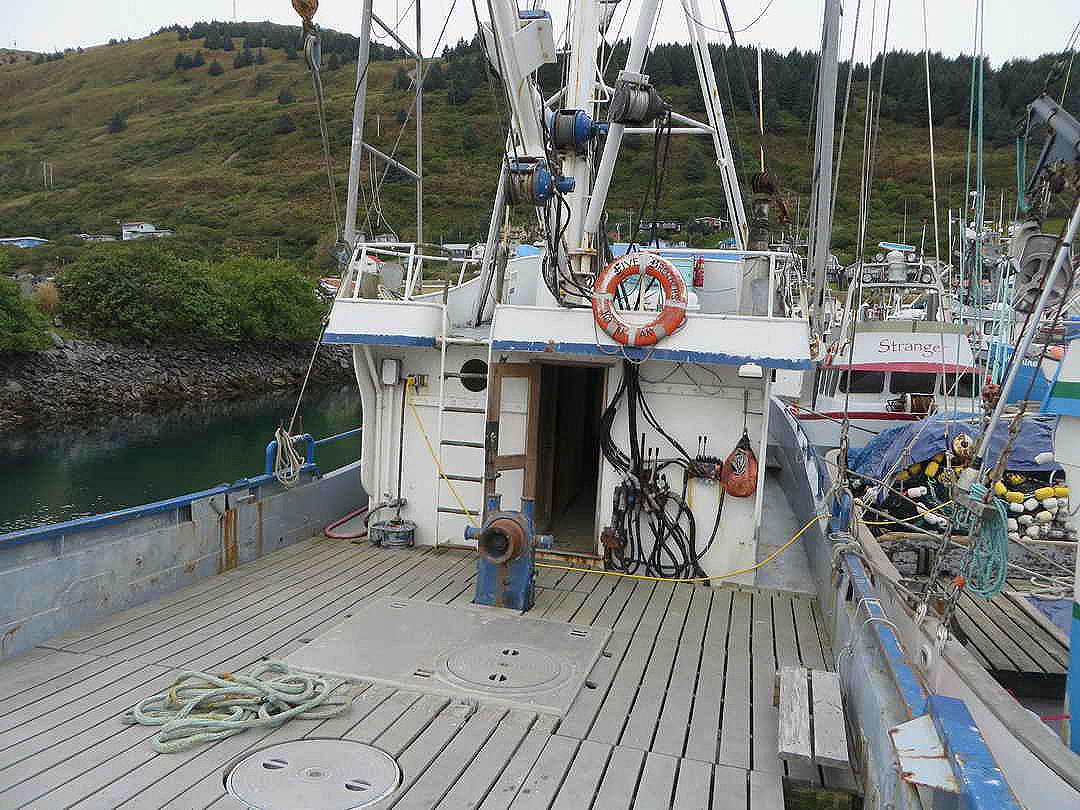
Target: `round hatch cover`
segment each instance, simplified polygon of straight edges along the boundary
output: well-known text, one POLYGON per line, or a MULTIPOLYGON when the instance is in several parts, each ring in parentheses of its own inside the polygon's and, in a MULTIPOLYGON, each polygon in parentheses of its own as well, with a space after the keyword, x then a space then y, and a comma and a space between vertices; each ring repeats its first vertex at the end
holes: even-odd
POLYGON ((517 692, 550 688, 566 674, 568 669, 559 659, 535 648, 512 644, 488 644, 469 647, 449 654, 444 661, 444 672, 451 679, 465 684, 471 688, 495 692, 517 692))
POLYGON ((353 810, 369 806, 393 792, 401 782, 401 771, 395 760, 380 749, 354 741, 338 739, 306 739, 286 742, 264 748, 239 760, 226 776, 225 785, 229 793, 250 808, 257 810, 353 810))

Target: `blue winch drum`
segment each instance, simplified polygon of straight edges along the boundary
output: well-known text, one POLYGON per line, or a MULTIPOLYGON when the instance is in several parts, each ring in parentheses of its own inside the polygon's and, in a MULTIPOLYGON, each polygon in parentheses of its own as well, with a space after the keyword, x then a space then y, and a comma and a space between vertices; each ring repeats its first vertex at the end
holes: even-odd
POLYGON ((372 523, 369 527, 369 537, 373 544, 393 548, 405 548, 414 546, 416 525, 414 521, 399 519, 391 519, 372 523))

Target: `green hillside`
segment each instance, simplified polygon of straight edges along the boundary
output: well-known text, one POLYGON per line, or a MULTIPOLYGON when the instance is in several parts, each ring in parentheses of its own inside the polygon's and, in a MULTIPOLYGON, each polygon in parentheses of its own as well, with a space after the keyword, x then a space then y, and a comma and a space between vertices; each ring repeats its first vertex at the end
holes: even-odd
MULTIPOLYGON (((119 220, 144 219, 177 230, 176 249, 211 257, 230 252, 294 258, 325 265, 334 236, 310 78, 302 59, 282 48, 265 48, 251 55, 263 62, 234 68, 241 40, 227 53, 219 39, 182 40, 173 29, 148 38, 68 52, 52 60, 0 59, 0 235, 42 235, 62 242, 40 250, 67 260, 87 249, 63 238, 75 233, 118 233, 119 220), (51 162, 53 187, 43 189, 41 160, 51 162)), ((474 241, 485 232, 504 134, 496 84, 477 77, 480 55, 463 44, 440 67, 440 74, 425 93, 425 236, 428 241, 474 241), (475 75, 468 86, 454 84, 464 65, 475 75)), ((907 206, 910 238, 917 239, 919 220, 929 213, 929 167, 926 126, 882 117, 870 240, 894 239, 907 206)), ((717 175, 704 155, 712 146, 702 138, 674 138, 659 213, 666 220, 723 214, 723 196, 717 175)), ((386 59, 370 64, 366 139, 376 147, 414 164, 414 119, 400 128, 413 96, 400 72, 405 63, 386 59)), ((765 138, 770 167, 806 208, 810 179, 810 148, 805 114, 784 108, 782 92, 765 105, 771 133, 765 138)), ((834 244, 848 255, 854 243, 861 151, 864 90, 856 83, 849 117, 834 244)), ((335 55, 324 71, 334 161, 343 200, 356 63, 342 63, 335 55)), ((945 110, 936 132, 940 205, 958 205, 963 198, 967 101, 960 110, 945 110)), ((654 158, 651 136, 628 140, 609 202, 611 217, 621 221, 639 206, 654 158)), ((413 237, 415 198, 410 179, 389 176, 372 210, 372 232, 394 228, 403 239, 413 237)), ((1013 147, 987 147, 986 168, 989 189, 1014 195, 1013 147)), ((734 138, 737 132, 749 172, 757 168, 751 115, 743 110, 728 120, 734 138)), ((681 111, 701 109, 694 88, 672 76, 661 91, 681 111)), ((812 93, 812 78, 798 94, 805 107, 812 93)), ((533 220, 530 211, 517 211, 513 218, 523 225, 533 220)))

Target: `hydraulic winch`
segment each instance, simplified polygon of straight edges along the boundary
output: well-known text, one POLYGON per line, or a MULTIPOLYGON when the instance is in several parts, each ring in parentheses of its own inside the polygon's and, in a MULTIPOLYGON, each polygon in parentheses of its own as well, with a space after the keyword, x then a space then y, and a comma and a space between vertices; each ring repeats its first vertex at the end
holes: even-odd
POLYGON ((534 549, 551 547, 551 535, 536 535, 533 520, 533 500, 522 497, 521 511, 501 511, 501 495, 495 494, 488 498, 486 515, 482 528, 466 527, 465 538, 477 540, 478 556, 475 604, 510 608, 524 612, 533 607, 535 594, 534 580, 535 576, 534 549))

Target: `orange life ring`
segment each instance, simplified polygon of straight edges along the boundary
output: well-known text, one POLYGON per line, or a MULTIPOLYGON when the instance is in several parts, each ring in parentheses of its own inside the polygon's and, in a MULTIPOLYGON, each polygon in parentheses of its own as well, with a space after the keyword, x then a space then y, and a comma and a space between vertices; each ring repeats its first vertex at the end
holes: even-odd
POLYGON ((685 282, 673 264, 660 256, 648 253, 625 254, 611 263, 598 275, 594 284, 592 306, 596 323, 617 343, 632 346, 650 346, 672 334, 684 325, 686 319, 687 293, 685 282), (643 275, 657 279, 663 292, 664 306, 657 318, 643 326, 633 326, 620 319, 614 307, 615 294, 621 284, 629 277, 643 275))

